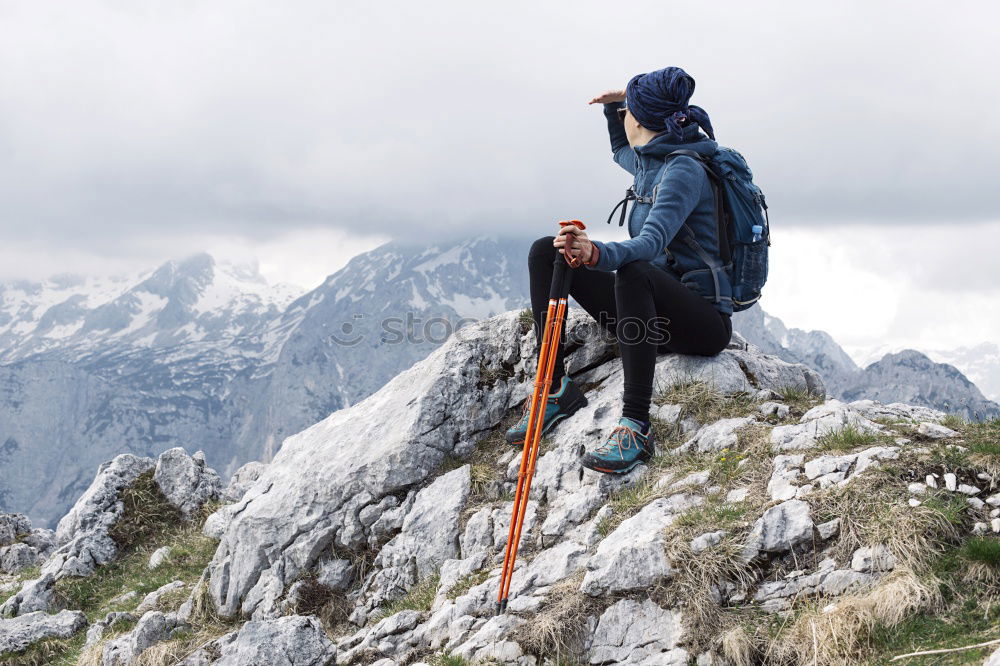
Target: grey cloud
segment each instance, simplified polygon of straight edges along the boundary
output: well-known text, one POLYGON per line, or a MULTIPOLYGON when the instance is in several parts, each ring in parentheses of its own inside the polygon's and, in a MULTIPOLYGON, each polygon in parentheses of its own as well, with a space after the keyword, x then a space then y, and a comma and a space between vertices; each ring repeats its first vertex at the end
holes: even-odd
POLYGON ((747 154, 776 216, 787 224, 818 225, 860 216, 885 224, 948 220, 954 225, 996 217, 1000 195, 994 184, 1000 138, 996 113, 1000 90, 987 64, 999 60, 993 30, 1000 16, 992 3, 952 2, 944 12, 937 3, 719 3, 686 8, 660 2, 636 2, 619 11, 606 4, 510 2, 489 11, 476 3, 228 2, 205 3, 94 3, 5 5, 0 23, 0 197, 4 198, 3 233, 7 238, 105 248, 132 236, 216 232, 265 239, 290 228, 327 227, 435 237, 486 224, 525 234, 566 216, 602 223, 630 178, 612 163, 601 109, 585 102, 607 87, 620 87, 632 73, 681 64, 699 80, 694 100, 710 112, 720 141, 747 154))

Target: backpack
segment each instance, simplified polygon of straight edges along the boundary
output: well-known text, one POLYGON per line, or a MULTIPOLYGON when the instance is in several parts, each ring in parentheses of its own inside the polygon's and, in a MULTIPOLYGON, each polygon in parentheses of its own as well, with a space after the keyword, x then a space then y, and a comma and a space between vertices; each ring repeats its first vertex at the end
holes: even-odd
MULTIPOLYGON (((752 173, 743 156, 734 149, 720 146, 710 159, 691 150, 677 150, 666 155, 665 159, 678 155, 686 155, 694 158, 704 167, 715 194, 720 254, 729 271, 732 288, 733 311, 742 311, 752 306, 760 297, 768 272, 768 248, 771 244, 766 200, 762 192, 752 181, 752 173), (760 226, 760 239, 753 241, 755 224, 760 226)), ((704 259, 708 256, 690 233, 687 239, 704 259)))

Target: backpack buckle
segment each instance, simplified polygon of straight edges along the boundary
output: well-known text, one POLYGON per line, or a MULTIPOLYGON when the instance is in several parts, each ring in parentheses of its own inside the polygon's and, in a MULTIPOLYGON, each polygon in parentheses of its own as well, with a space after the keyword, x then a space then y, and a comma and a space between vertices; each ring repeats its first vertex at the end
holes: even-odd
POLYGON ((615 211, 621 206, 622 208, 620 216, 619 225, 620 227, 624 225, 627 206, 627 202, 631 200, 639 200, 632 186, 629 186, 626 191, 625 198, 618 202, 612 210, 606 222, 610 224, 615 211))

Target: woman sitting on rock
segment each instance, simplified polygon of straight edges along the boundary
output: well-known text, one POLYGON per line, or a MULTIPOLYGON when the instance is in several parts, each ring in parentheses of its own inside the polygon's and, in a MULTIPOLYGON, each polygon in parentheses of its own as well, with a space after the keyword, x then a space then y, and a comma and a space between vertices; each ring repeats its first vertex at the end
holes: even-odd
MULTIPOLYGON (((529 252, 530 288, 536 341, 540 345, 556 252, 578 257, 586 268, 576 269, 569 294, 595 319, 617 337, 624 371, 623 416, 605 441, 582 457, 584 467, 607 473, 626 473, 655 454, 649 414, 657 350, 711 356, 726 348, 732 333, 730 283, 726 271, 715 271, 715 281, 705 255, 716 267, 721 266, 713 188, 703 167, 694 156, 680 155, 664 160, 670 151, 689 150, 710 157, 717 149, 713 130, 706 111, 688 103, 695 86, 695 80, 680 68, 670 67, 632 77, 624 90, 607 91, 588 102, 604 104, 614 161, 635 177, 633 187, 636 197, 628 225, 630 239, 619 242, 595 242, 576 226, 566 225, 556 235, 536 239, 529 252)), ((564 351, 558 349, 552 386, 546 405, 542 434, 587 403, 585 396, 564 371, 564 351)), ((506 432, 508 442, 523 445, 528 419, 527 405, 521 421, 506 432)))

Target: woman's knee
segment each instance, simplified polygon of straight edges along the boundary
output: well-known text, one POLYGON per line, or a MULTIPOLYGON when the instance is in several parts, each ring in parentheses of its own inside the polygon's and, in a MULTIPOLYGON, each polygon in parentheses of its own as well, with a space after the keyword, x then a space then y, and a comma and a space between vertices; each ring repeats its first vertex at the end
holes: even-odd
POLYGON ((553 242, 556 236, 551 235, 538 238, 532 244, 529 251, 529 260, 536 258, 547 257, 551 259, 556 251, 553 242))

